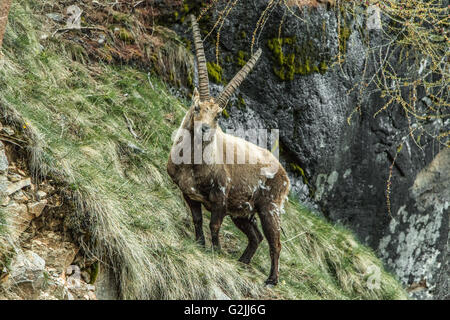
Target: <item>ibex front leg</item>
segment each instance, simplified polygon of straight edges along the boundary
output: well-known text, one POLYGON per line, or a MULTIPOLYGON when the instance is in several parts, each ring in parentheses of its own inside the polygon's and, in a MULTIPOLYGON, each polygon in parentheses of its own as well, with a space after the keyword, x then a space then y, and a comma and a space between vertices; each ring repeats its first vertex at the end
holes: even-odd
POLYGON ((214 250, 220 251, 219 230, 222 225, 223 219, 227 212, 226 193, 219 189, 212 189, 209 195, 209 200, 213 204, 211 210, 211 221, 209 225, 211 232, 211 241, 213 245, 214 250))
POLYGON ((184 197, 187 203, 190 208, 192 215, 195 231, 196 240, 200 245, 205 246, 205 240, 203 231, 202 226, 203 221, 202 218, 202 214, 201 203, 197 201, 190 199, 187 195, 183 194, 184 197))
POLYGON ((227 211, 226 202, 226 197, 225 193, 220 190, 212 190, 209 195, 209 201, 214 204, 211 209, 211 221, 209 227, 211 230, 211 239, 213 246, 214 250, 220 251, 219 231, 227 211))

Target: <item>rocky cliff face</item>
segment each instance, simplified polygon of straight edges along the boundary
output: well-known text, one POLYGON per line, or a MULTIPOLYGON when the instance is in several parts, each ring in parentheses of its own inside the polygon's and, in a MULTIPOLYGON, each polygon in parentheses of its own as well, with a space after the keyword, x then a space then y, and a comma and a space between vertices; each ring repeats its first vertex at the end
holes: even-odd
MULTIPOLYGON (((288 13, 283 5, 271 9, 271 16, 265 22, 265 29, 255 37, 255 48, 261 47, 264 52, 257 66, 241 87, 241 91, 228 111, 231 117, 223 120, 223 127, 248 127, 280 128, 281 157, 292 177, 294 192, 298 193, 301 200, 319 208, 331 220, 349 227, 367 244, 377 251, 387 265, 410 290, 413 297, 424 298, 448 298, 448 221, 450 197, 448 192, 449 150, 428 137, 423 137, 421 149, 409 139, 410 125, 402 108, 393 107, 373 116, 386 102, 378 93, 368 94, 368 90, 358 94, 357 85, 363 82, 363 73, 374 74, 378 65, 371 60, 365 64, 368 49, 384 43, 377 17, 368 25, 361 7, 360 14, 352 17, 344 14, 338 19, 335 11, 322 7, 300 11, 296 8, 291 8, 297 16, 288 13), (392 173, 389 197, 390 214, 387 202, 387 183, 392 173), (354 114, 356 105, 361 107, 351 121, 347 121, 350 115, 354 114), (341 56, 341 63, 337 63, 336 56, 341 56), (359 26, 367 26, 363 31, 359 26)), ((265 1, 240 1, 223 25, 220 40, 220 64, 222 68, 210 73, 215 83, 230 79, 250 55, 250 46, 253 31, 267 5, 265 1)), ((436 120, 426 124, 435 132, 449 131, 450 121, 436 120)), ((210 37, 206 45, 208 60, 215 61, 215 49, 210 37)), ((418 98, 419 104, 425 108, 429 100, 423 91, 418 98)), ((218 7, 210 20, 215 21, 223 8, 218 7)), ((397 64, 398 72, 411 72, 402 65, 397 64)))

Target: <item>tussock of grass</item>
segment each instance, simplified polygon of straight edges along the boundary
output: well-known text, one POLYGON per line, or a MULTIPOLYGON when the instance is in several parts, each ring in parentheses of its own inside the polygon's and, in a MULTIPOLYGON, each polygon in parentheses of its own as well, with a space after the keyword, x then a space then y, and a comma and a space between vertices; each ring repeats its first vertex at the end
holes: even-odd
POLYGON ((244 266, 236 261, 246 246, 245 237, 226 219, 222 233, 224 253, 220 254, 198 247, 194 242, 193 230, 188 212, 177 189, 170 181, 165 171, 167 158, 171 144, 170 137, 186 111, 185 103, 169 95, 163 83, 154 77, 148 79, 147 74, 129 66, 116 67, 102 64, 81 63, 71 59, 70 49, 60 42, 41 36, 52 33, 46 27, 37 1, 23 0, 13 2, 5 43, 5 64, 0 70, 0 109, 5 118, 20 127, 27 123, 24 134, 30 141, 29 153, 31 166, 37 176, 50 175, 62 183, 62 192, 74 203, 74 210, 66 216, 66 224, 75 235, 86 254, 97 258, 115 274, 122 298, 153 299, 209 299, 215 297, 215 289, 220 288, 232 298, 267 297, 298 299, 372 299, 403 298, 404 293, 399 284, 386 272, 382 271, 380 288, 372 290, 367 287, 367 265, 381 266, 379 260, 366 248, 358 244, 350 233, 330 225, 293 202, 288 205, 287 212, 283 217, 283 227, 287 234, 281 256, 281 284, 273 289, 264 289, 262 285, 271 266, 266 243, 259 249, 250 267, 244 266), (138 140, 127 130, 130 122, 138 140))

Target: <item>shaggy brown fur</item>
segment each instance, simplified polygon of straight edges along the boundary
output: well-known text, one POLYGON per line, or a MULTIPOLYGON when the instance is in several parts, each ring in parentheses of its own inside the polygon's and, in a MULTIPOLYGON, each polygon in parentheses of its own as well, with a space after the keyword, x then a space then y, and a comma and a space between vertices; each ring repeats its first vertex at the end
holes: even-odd
MULTIPOLYGON (((225 96, 221 95, 222 100, 204 97, 209 94, 206 84, 203 84, 203 96, 195 89, 192 104, 180 127, 190 133, 190 138, 186 139, 178 133, 173 144, 167 167, 168 173, 181 190, 192 214, 195 228, 196 240, 204 246, 205 240, 202 228, 202 217, 201 204, 211 212, 210 229, 214 248, 220 251, 219 230, 225 216, 230 215, 233 222, 248 238, 248 245, 239 261, 248 264, 263 238, 256 224, 255 213, 259 216, 264 234, 269 244, 271 260, 271 271, 266 283, 275 285, 278 281, 278 264, 281 247, 280 236, 280 215, 283 209, 283 205, 289 191, 290 183, 285 171, 277 159, 269 151, 237 137, 225 134, 217 124, 218 116, 222 111, 229 97, 237 86, 245 77, 259 56, 260 50, 258 56, 253 57, 236 77, 239 83, 231 81, 225 96), (194 163, 194 153, 199 144, 194 144, 194 138, 196 134, 207 138, 208 142, 201 146, 203 161, 199 164, 194 163), (190 151, 190 163, 175 164, 173 160, 181 151, 190 151), (237 162, 238 157, 246 160, 237 162)), ((194 24, 194 38, 196 28, 194 24)), ((205 67, 199 64, 199 68, 205 67)))

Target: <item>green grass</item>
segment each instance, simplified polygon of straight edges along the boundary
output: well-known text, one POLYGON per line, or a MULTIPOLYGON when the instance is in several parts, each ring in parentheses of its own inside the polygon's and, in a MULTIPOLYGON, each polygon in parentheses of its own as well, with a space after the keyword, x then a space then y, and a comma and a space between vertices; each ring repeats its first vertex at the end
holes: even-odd
MULTIPOLYGON (((290 201, 281 223, 287 235, 282 237, 283 247, 281 256, 280 283, 275 289, 264 288, 263 283, 268 274, 270 263, 267 245, 264 241, 250 266, 244 266, 236 261, 246 246, 245 236, 226 218, 221 232, 224 251, 220 254, 198 247, 194 242, 193 229, 189 214, 177 189, 166 174, 166 163, 171 144, 171 135, 183 117, 188 103, 172 97, 163 83, 155 77, 148 78, 146 73, 129 66, 113 66, 90 62, 81 63, 72 59, 71 46, 52 38, 43 39, 42 34, 52 35, 52 29, 48 31, 39 1, 21 0, 13 3, 4 45, 5 62, 0 71, 0 107, 2 114, 19 127, 26 126, 22 134, 30 141, 29 152, 31 168, 39 175, 50 175, 60 181, 62 192, 72 198, 73 208, 66 215, 66 223, 86 253, 101 259, 102 263, 114 269, 122 298, 135 299, 214 299, 214 289, 218 287, 233 298, 336 299, 383 299, 404 298, 405 294, 398 282, 381 268, 381 263, 369 249, 357 243, 349 232, 320 219, 297 203, 290 201), (382 269, 380 288, 371 290, 367 286, 367 268, 374 264, 382 269), (138 140, 128 130, 126 117, 132 124, 138 140), (129 144, 133 144, 144 151, 137 151, 129 144), (165 119, 169 115, 174 118, 173 123, 165 119)), ((206 213, 205 232, 210 221, 206 213)))
POLYGON ((4 210, 1 206, 0 208, 0 239, 3 240, 2 236, 5 235, 7 230, 6 225, 6 220, 4 210))

